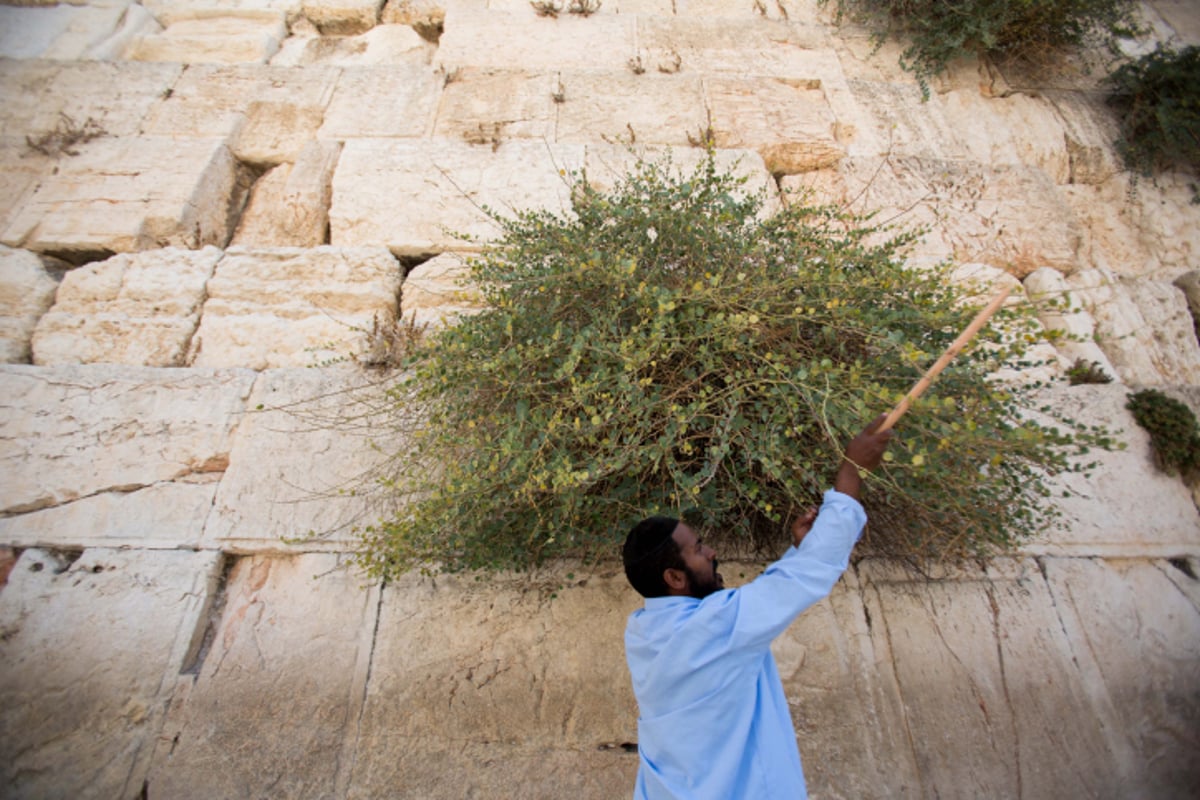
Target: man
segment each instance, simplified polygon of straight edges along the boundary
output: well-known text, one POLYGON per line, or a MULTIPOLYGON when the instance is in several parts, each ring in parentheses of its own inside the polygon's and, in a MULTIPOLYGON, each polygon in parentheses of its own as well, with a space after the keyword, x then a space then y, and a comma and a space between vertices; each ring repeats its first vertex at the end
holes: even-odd
POLYGON ((631 614, 625 633, 626 653, 639 710, 639 765, 634 800, 721 800, 748 799, 794 800, 807 796, 792 720, 769 644, 803 611, 826 596, 848 565, 850 553, 867 520, 858 499, 861 487, 860 471, 877 468, 892 433, 877 431, 885 416, 880 416, 848 444, 832 490, 826 492, 820 513, 811 508, 792 527, 794 546, 755 580, 740 589, 725 590, 714 553, 687 524, 668 517, 650 517, 634 527, 623 545, 625 572, 634 588, 646 598, 644 608, 631 614))

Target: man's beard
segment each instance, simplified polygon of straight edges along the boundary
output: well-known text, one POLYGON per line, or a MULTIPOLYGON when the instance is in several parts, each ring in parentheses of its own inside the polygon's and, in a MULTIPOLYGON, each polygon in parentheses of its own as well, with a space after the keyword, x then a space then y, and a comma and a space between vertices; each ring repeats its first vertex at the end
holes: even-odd
POLYGON ((709 579, 702 579, 688 566, 684 564, 684 572, 688 579, 689 591, 689 596, 698 599, 702 599, 714 593, 723 589, 722 582, 717 573, 717 560, 713 559, 711 566, 711 571, 709 579))

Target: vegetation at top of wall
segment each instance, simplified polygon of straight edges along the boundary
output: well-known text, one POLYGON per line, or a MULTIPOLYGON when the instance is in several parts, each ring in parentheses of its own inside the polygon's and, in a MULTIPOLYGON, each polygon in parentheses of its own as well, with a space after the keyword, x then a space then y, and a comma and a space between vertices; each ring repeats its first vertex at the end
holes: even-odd
POLYGON ((1026 57, 1068 48, 1101 46, 1113 50, 1116 39, 1133 35, 1139 30, 1133 15, 1138 3, 1131 0, 933 0, 831 0, 837 4, 838 14, 861 20, 873 29, 878 42, 891 38, 902 38, 909 42, 901 57, 901 66, 916 76, 927 97, 929 80, 945 71, 950 62, 958 58, 985 54, 1026 57))
MULTIPOLYGON (((485 310, 414 344, 391 395, 390 421, 409 442, 386 485, 405 501, 399 515, 365 531, 361 563, 372 574, 395 574, 407 569, 526 568, 553 557, 612 558, 631 524, 649 513, 683 515, 741 554, 779 550, 791 515, 821 501, 851 435, 897 402, 976 313, 941 269, 910 269, 902 256, 913 235, 886 231, 832 207, 796 203, 766 220, 761 198, 730 174, 717 170, 711 150, 695 171, 678 173, 668 162, 641 162, 610 191, 592 188, 584 175, 574 176, 569 212, 530 211, 496 218, 503 236, 470 263, 471 278, 486 298, 485 310)), ((1028 387, 994 384, 985 377, 1001 365, 1020 362, 1037 329, 1028 312, 1004 310, 903 419, 884 465, 867 479, 863 501, 872 519, 864 541, 868 552, 947 559, 1005 549, 1040 529, 1055 513, 1043 481, 1046 474, 1083 467, 1069 458, 1108 441, 1102 430, 1034 421, 1028 387)))
POLYGON ((1116 69, 1106 80, 1111 89, 1109 102, 1118 112, 1122 134, 1116 145, 1130 168, 1149 176, 1165 169, 1187 170, 1194 174, 1200 171, 1200 47, 1191 46, 1178 51, 1160 46, 1153 51, 1116 69))
POLYGON ((1167 471, 1193 475, 1200 467, 1200 433, 1195 415, 1186 404, 1169 396, 1158 390, 1149 389, 1128 395, 1127 408, 1132 412, 1137 423, 1150 434, 1152 446, 1161 467, 1167 471))

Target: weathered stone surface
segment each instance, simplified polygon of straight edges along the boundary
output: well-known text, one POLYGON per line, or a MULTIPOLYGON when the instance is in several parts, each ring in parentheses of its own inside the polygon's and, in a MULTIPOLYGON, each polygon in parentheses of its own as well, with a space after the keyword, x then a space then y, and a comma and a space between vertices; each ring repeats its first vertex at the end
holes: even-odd
POLYGON ((369 30, 377 24, 384 0, 305 0, 301 7, 306 18, 313 23, 323 35, 334 36, 348 36, 362 33, 369 30))
POLYGON ((206 284, 222 254, 215 246, 196 251, 171 248, 117 256, 67 272, 58 291, 54 307, 39 320, 32 339, 33 361, 40 365, 105 363, 120 363, 162 367, 183 366, 189 342, 199 322, 206 284))
POLYGON ((0 363, 29 363, 31 354, 30 341, 37 322, 53 303, 59 281, 46 268, 39 257, 27 251, 16 250, 0 245, 0 363))
POLYGON ((232 241, 233 246, 279 246, 316 247, 324 243, 327 231, 332 177, 341 149, 338 143, 310 142, 301 153, 294 164, 283 164, 268 171, 256 183, 232 241))
POLYGON ((680 72, 729 73, 787 78, 812 78, 806 52, 826 46, 825 34, 821 28, 802 25, 730 18, 698 17, 648 17, 639 20, 637 32, 638 53, 647 63, 656 65, 666 60, 673 63, 678 56, 680 72))
POLYGON ((1056 183, 1068 183, 1071 175, 1071 160, 1067 142, 1067 135, 1057 109, 1048 100, 1019 93, 1004 97, 985 97, 975 88, 948 92, 941 96, 941 108, 946 117, 947 126, 955 132, 970 160, 994 166, 1019 165, 1039 168, 1056 183))
POLYGON ((1070 277, 1068 283, 1096 321, 1096 339, 1125 382, 1136 384, 1194 384, 1200 382, 1200 347, 1184 293, 1170 283, 1151 280, 1117 277, 1098 270, 1084 270, 1070 277))
MULTIPOLYGON (((583 91, 582 86, 553 72, 532 73, 516 70, 464 68, 454 73, 453 80, 448 78, 437 107, 434 136, 480 142, 495 138, 499 140, 526 138, 553 141, 556 136, 556 127, 563 132, 561 138, 571 140, 571 117, 576 105, 588 105, 587 97, 576 97, 576 90, 583 91), (558 105, 553 98, 559 92, 565 101, 558 105), (568 93, 573 107, 568 111, 566 100, 568 93)), ((599 138, 600 133, 594 133, 590 139, 599 138)))
POLYGON ((1110 378, 1119 381, 1121 376, 1095 340, 1096 323, 1094 319, 1071 292, 1068 284, 1060 272, 1044 266, 1025 277, 1024 286, 1032 301, 1037 305, 1039 321, 1047 331, 1061 332, 1062 336, 1054 340, 1054 346, 1069 366, 1081 362, 1094 365, 1110 378))
POLYGON ((127 492, 159 483, 222 469, 232 446, 231 433, 240 420, 254 375, 250 371, 172 370, 103 366, 43 367, 0 365, 0 468, 7 477, 0 484, 0 510, 11 513, 35 510, 110 491, 127 492))
POLYGON ((476 291, 468 284, 469 270, 462 255, 447 253, 433 258, 418 265, 408 272, 401 287, 400 315, 405 324, 411 324, 419 328, 435 329, 454 322, 456 318, 479 311, 481 299, 476 291))
POLYGON ((1200 205, 1192 203, 1194 179, 1178 173, 1165 173, 1150 181, 1123 171, 1101 184, 1063 186, 1061 191, 1084 236, 1081 252, 1091 264, 1122 276, 1164 278, 1169 280, 1194 267, 1200 257, 1200 205))
MULTIPOLYGON (((886 155, 896 158, 917 158, 946 161, 966 159, 967 153, 941 107, 942 98, 935 94, 924 102, 919 88, 913 81, 897 82, 870 80, 855 75, 848 78, 848 86, 860 110, 856 122, 863 127, 868 126, 879 146, 879 152, 867 154, 881 158, 886 155)), ((873 57, 872 61, 886 63, 887 54, 881 53, 873 57)))
POLYGON ((874 561, 860 566, 876 652, 892 663, 904 703, 906 729, 917 760, 920 796, 993 794, 1001 787, 1021 787, 1021 793, 1039 797, 1078 793, 1103 795, 1111 785, 1113 749, 1103 710, 1095 705, 1091 686, 1081 685, 1076 664, 1076 646, 1064 631, 1054 578, 1046 579, 1035 562, 998 560, 984 572, 977 569, 935 581, 874 561), (1063 719, 1074 720, 1069 735, 1063 736, 1063 719))
POLYGON ((142 5, 152 12, 162 24, 169 25, 176 21, 196 18, 198 11, 210 14, 237 14, 241 13, 256 14, 271 12, 268 16, 281 13, 290 25, 298 26, 304 21, 301 15, 302 0, 142 0, 142 5))
POLYGON ((67 63, 56 61, 16 61, 0 60, 0 86, 4 87, 4 101, 0 106, 0 129, 24 143, 25 135, 35 140, 64 126, 82 128, 90 119, 106 137, 122 137, 136 134, 149 110, 179 79, 182 67, 176 64, 113 63, 105 62, 67 63))
POLYGON ((517 140, 504 142, 497 147, 439 140, 418 142, 373 139, 347 141, 333 180, 333 202, 330 213, 332 243, 339 246, 386 246, 396 255, 418 255, 454 250, 468 250, 479 246, 461 238, 461 234, 486 239, 499 231, 481 208, 485 206, 501 214, 516 210, 569 207, 569 188, 560 171, 578 170, 583 164, 583 147, 517 140))
POLYGON ((62 159, 55 174, 45 177, 0 235, 2 243, 72 259, 172 246, 196 248, 211 244, 223 246, 230 236, 229 204, 237 179, 237 163, 227 147, 218 140, 157 137, 126 137, 118 139, 99 139, 82 146, 79 156, 62 159))
POLYGON ((334 66, 352 66, 413 64, 424 65, 429 63, 433 47, 408 25, 379 25, 358 36, 316 36, 306 37, 294 36, 285 41, 280 50, 271 60, 271 65, 304 66, 322 64, 334 66))
MULTIPOLYGON (((828 598, 806 611, 771 645, 791 710, 809 791, 815 797, 902 797, 915 795, 918 782, 916 757, 906 742, 904 707, 894 672, 883 651, 873 643, 871 619, 866 616, 863 588, 855 571, 847 572, 828 598), (852 771, 843 766, 850 762, 856 763, 852 771)), ((761 570, 746 566, 747 578, 761 570)))
MULTIPOLYGON (((650 162, 668 164, 676 175, 688 175, 698 168, 707 155, 705 149, 689 147, 683 148, 594 144, 587 147, 585 167, 589 184, 601 191, 610 190, 619 179, 633 169, 639 159, 650 162)), ((764 198, 761 216, 771 216, 781 207, 776 183, 759 155, 752 151, 719 149, 714 151, 714 162, 718 171, 724 171, 746 180, 742 190, 748 194, 762 193, 764 198)))
POLYGON ((44 8, 14 7, 6 5, 0 8, 0 57, 18 59, 38 58, 50 48, 56 39, 65 34, 79 10, 67 5, 44 8))
POLYGON ((48 175, 54 170, 55 160, 32 150, 24 139, 0 135, 0 232, 5 230, 33 193, 44 176, 48 175))
POLYGON ((626 616, 637 606, 637 596, 613 573, 580 581, 551 599, 534 587, 504 586, 473 592, 470 579, 440 575, 436 581, 409 575, 385 588, 370 681, 366 694, 349 797, 374 797, 401 783, 416 797, 509 796, 520 785, 522 797, 546 798, 564 795, 601 798, 629 792, 637 759, 615 748, 598 753, 598 747, 636 741, 636 708, 626 674, 620 643, 626 616), (588 628, 590 641, 612 643, 592 650, 576 646, 580 626, 588 628), (493 763, 494 769, 480 770, 481 763, 493 763))
POLYGON ((144 128, 146 135, 229 138, 237 154, 252 162, 275 163, 291 160, 311 135, 314 124, 320 124, 319 114, 327 107, 341 70, 319 67, 303 69, 252 65, 231 66, 197 65, 188 67, 169 95, 162 98, 148 113, 144 128))
POLYGON ((379 592, 378 586, 368 586, 335 555, 310 554, 289 558, 261 556, 238 559, 228 577, 223 610, 210 647, 193 674, 181 677, 148 777, 147 795, 180 798, 272 796, 277 798, 334 797, 351 765, 357 718, 370 663, 379 592), (289 731, 288 736, 263 736, 265 731, 289 731), (253 758, 230 758, 230 754, 254 752, 253 758))
POLYGON ((152 32, 157 26, 151 15, 138 5, 124 0, 94 4, 54 5, 48 8, 14 8, 8 5, 0 9, 0 56, 11 58, 83 59, 94 58, 112 58, 129 38, 140 32, 152 32))
POLYGON ((711 110, 711 122, 717 145, 721 147, 753 149, 761 155, 769 171, 774 174, 794 174, 834 166, 846 153, 834 137, 835 119, 822 91, 812 84, 820 81, 783 81, 774 79, 708 78, 705 82, 711 110))
POLYGON ((1062 522, 1022 548, 1027 553, 1061 555, 1118 557, 1125 556, 1170 556, 1182 553, 1200 554, 1200 515, 1184 482, 1155 468, 1148 435, 1125 408, 1128 388, 1115 383, 1055 387, 1038 395, 1061 416, 1084 425, 1105 425, 1126 448, 1109 452, 1093 448, 1079 463, 1097 462, 1089 473, 1067 473, 1048 481, 1056 507, 1063 513, 1062 522))
POLYGON ((311 366, 330 358, 346 357, 360 351, 375 318, 382 324, 395 319, 401 274, 398 263, 381 248, 230 248, 207 286, 208 295, 189 358, 193 366, 242 366, 260 370, 283 366, 311 366))
POLYGON ((73 561, 43 550, 25 550, 0 595, 0 747, 6 796, 16 798, 72 797, 79 798, 131 798, 139 796, 173 682, 194 649, 219 571, 220 554, 200 552, 147 552, 92 549, 73 561))
POLYGON ((234 551, 352 549, 358 544, 354 528, 374 524, 392 508, 389 498, 379 489, 378 478, 386 474, 386 460, 401 450, 398 435, 390 429, 384 410, 389 402, 382 396, 389 382, 351 365, 318 370, 304 369, 269 370, 260 376, 248 403, 252 410, 241 423, 205 534, 208 544, 234 551))
POLYGON ((536 72, 563 69, 601 69, 619 71, 628 69, 628 61, 637 55, 635 46, 636 22, 634 18, 621 15, 599 14, 588 17, 564 14, 556 17, 478 11, 457 7, 447 8, 445 26, 433 64, 449 74, 461 67, 478 67, 520 69, 536 72))
POLYGON ((206 519, 213 503, 219 472, 192 476, 188 481, 159 483, 133 491, 113 491, 90 496, 50 508, 0 519, 0 541, 24 547, 55 547, 59 548, 108 547, 162 549, 194 549, 200 544, 206 519))
POLYGON ((288 34, 283 13, 269 10, 250 11, 200 10, 188 17, 179 16, 169 23, 161 33, 133 37, 123 52, 123 58, 138 61, 229 64, 242 63, 264 63, 279 49, 280 43, 288 34))
POLYGON ((643 74, 635 74, 627 69, 620 72, 562 72, 559 81, 563 99, 558 105, 557 137, 559 141, 590 142, 600 141, 687 146, 690 141, 703 141, 709 118, 705 106, 704 86, 697 74, 660 74, 651 67, 643 74))
POLYGON ((1125 167, 1113 144, 1119 137, 1118 123, 1111 111, 1099 98, 1072 92, 1048 92, 1045 96, 1053 105, 1063 127, 1069 163, 1068 183, 1098 185, 1110 179, 1125 167))
POLYGON ((783 191, 800 194, 810 190, 819 202, 846 204, 854 211, 877 211, 875 221, 911 228, 926 227, 930 231, 912 252, 916 257, 932 261, 947 259, 991 265, 1021 278, 1040 267, 1049 266, 1068 274, 1080 267, 1081 232, 1074 215, 1065 207, 1060 190, 1041 169, 1022 166, 1003 166, 992 169, 968 162, 882 156, 875 158, 852 158, 844 160, 836 170, 782 178, 783 191))
POLYGON ((347 70, 338 84, 327 111, 325 122, 317 135, 322 139, 345 140, 364 137, 419 137, 425 134, 436 110, 438 90, 443 79, 428 67, 402 66, 396 67, 367 67, 347 70))
MULTIPOLYGON (((1195 689, 1195 665, 1200 658, 1200 604, 1196 579, 1167 562, 1046 559, 1047 578, 1084 687, 1099 715, 1099 728, 1112 743, 1106 795, 1188 798, 1200 791, 1200 766, 1193 755, 1200 705, 1195 689)), ((1071 727, 1077 735, 1085 729, 1071 727)))

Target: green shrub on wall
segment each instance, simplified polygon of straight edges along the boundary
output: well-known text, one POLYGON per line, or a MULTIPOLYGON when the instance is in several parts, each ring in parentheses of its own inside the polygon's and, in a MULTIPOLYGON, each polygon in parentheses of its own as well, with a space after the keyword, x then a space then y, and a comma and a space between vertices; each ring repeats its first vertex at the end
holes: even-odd
POLYGON ((1127 408, 1131 411, 1139 425, 1149 433, 1153 449, 1160 466, 1168 472, 1194 475, 1200 468, 1200 432, 1195 415, 1187 405, 1157 390, 1147 389, 1128 395, 1127 408))
MULTIPOLYGON (((486 296, 487 310, 426 340, 407 357, 405 377, 393 389, 394 421, 411 437, 390 487, 408 501, 400 515, 366 532, 362 563, 374 574, 392 574, 418 565, 443 569, 527 567, 556 556, 611 557, 631 523, 654 511, 685 515, 728 544, 777 548, 790 513, 821 501, 849 436, 894 404, 974 315, 942 271, 906 268, 901 255, 912 236, 882 232, 833 208, 796 204, 763 222, 761 197, 747 196, 742 182, 717 170, 711 155, 694 173, 678 174, 666 163, 641 163, 611 191, 596 191, 579 177, 569 213, 529 212, 498 220, 504 237, 471 263, 472 278, 486 296)), ((1025 391, 984 380, 1000 363, 1018 361, 1033 335, 1030 318, 1004 310, 1005 322, 954 363, 904 420, 887 462, 868 482, 864 501, 872 517, 867 546, 874 552, 941 557, 1003 549, 1040 528, 1052 513, 1040 478, 1068 467, 1067 455, 1103 440, 1093 431, 1072 437, 1021 419, 1025 391)))
POLYGON ((1133 15, 1138 4, 1131 0, 941 0, 835 0, 839 14, 862 20, 872 28, 880 41, 889 38, 904 38, 910 43, 901 56, 901 65, 917 77, 926 93, 928 80, 944 71, 953 59, 984 54, 1007 56, 1030 56, 1069 47, 1092 46, 1111 46, 1116 38, 1133 35, 1137 29, 1133 15))
POLYGON ((1189 170, 1194 175, 1200 168, 1200 47, 1193 46, 1177 51, 1159 46, 1155 51, 1116 69, 1107 79, 1112 92, 1108 102, 1117 110, 1121 129, 1121 136, 1117 145, 1130 168, 1148 175, 1167 169, 1189 170))

